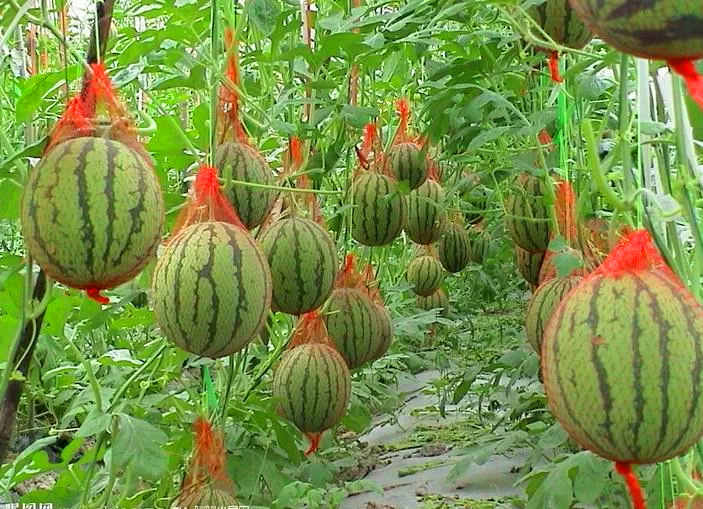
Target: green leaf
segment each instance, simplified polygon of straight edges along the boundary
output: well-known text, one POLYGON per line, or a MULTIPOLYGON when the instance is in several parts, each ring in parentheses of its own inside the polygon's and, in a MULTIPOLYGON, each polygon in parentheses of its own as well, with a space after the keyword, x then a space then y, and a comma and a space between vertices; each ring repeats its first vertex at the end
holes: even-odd
POLYGON ((123 413, 116 414, 117 428, 113 433, 112 459, 117 468, 134 468, 137 474, 146 479, 157 480, 161 478, 166 471, 167 456, 163 448, 168 438, 165 433, 151 424, 143 420, 135 418, 123 413))
POLYGON ((107 429, 111 420, 111 416, 100 411, 97 408, 90 411, 79 429, 74 436, 85 438, 98 434, 107 429))
POLYGON ((274 0, 247 0, 245 7, 248 17, 257 28, 266 36, 270 35, 276 27, 276 20, 281 11, 280 4, 274 0))
POLYGON ((78 65, 69 67, 65 70, 38 74, 29 78, 24 85, 22 93, 15 106, 15 113, 17 122, 22 123, 27 122, 37 112, 48 94, 57 89, 66 82, 66 78, 70 81, 79 78, 81 69, 78 65))
POLYGON ((488 143, 495 140, 504 135, 512 129, 506 126, 502 126, 500 127, 495 127, 482 132, 477 135, 469 144, 469 149, 472 150, 479 148, 488 143))
POLYGON ((356 433, 362 433, 371 425, 372 417, 367 407, 357 402, 353 402, 350 406, 346 414, 342 420, 342 424, 351 430, 356 433))
POLYGON ((0 195, 2 198, 0 201, 0 219, 16 220, 19 216, 19 203, 22 189, 13 181, 8 179, 6 180, 0 180, 0 195))

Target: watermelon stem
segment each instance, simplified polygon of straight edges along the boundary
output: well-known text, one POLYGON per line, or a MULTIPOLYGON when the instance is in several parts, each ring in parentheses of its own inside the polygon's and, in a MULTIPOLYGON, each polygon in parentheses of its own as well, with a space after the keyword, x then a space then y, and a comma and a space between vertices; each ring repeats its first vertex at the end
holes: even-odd
POLYGON ((549 53, 549 67, 552 81, 555 83, 562 83, 563 79, 560 74, 559 69, 559 54, 556 50, 549 53))
POLYGON ((102 305, 106 305, 110 303, 110 299, 100 294, 101 289, 95 288, 87 288, 86 291, 86 296, 102 305))
POLYGON ((692 60, 688 59, 684 59, 680 60, 671 60, 667 62, 671 69, 682 76, 685 80, 692 98, 703 108, 703 77, 698 73, 692 60))
POLYGON ((631 467, 631 463, 627 462, 615 462, 615 470, 623 477, 629 491, 633 506, 634 509, 646 509, 646 505, 641 487, 638 480, 631 467))

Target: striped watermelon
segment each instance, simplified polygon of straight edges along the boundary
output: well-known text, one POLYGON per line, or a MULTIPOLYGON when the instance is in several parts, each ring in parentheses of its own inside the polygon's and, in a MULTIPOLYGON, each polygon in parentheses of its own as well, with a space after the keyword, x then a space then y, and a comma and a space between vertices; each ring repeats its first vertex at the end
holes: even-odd
POLYGON ((644 58, 671 61, 703 58, 703 2, 694 0, 571 0, 571 4, 576 13, 591 31, 616 48, 623 52, 644 58))
POLYGON ((393 176, 397 182, 404 182, 408 184, 410 190, 418 189, 426 180, 428 175, 428 166, 426 158, 423 156, 421 148, 415 143, 411 142, 401 142, 391 147, 387 154, 387 161, 389 174, 393 176))
POLYGON ((153 304, 156 320, 167 337, 182 349, 206 357, 216 358, 229 355, 242 349, 257 335, 264 325, 270 307, 272 286, 270 271, 264 254, 251 236, 245 230, 223 222, 205 222, 191 225, 180 232, 171 240, 158 261, 153 276, 153 304))
POLYGON ((423 310, 428 311, 435 309, 440 309, 439 315, 442 317, 448 317, 449 311, 449 299, 445 291, 441 287, 435 292, 428 296, 416 296, 416 307, 423 310))
POLYGON ((478 264, 482 264, 491 242, 491 236, 488 231, 475 227, 470 230, 470 236, 471 240, 470 245, 469 256, 471 261, 478 264))
MULTIPOLYGON (((273 174, 268 164, 256 148, 242 142, 227 142, 217 147, 215 155, 215 165, 223 179, 229 172, 234 180, 242 181, 271 186, 275 186, 273 174)), ((260 225, 271 210, 278 195, 278 191, 274 189, 257 188, 233 184, 229 194, 230 200, 243 224, 250 230, 260 225)))
POLYGON ((353 181, 354 190, 353 195, 354 208, 352 218, 352 237, 360 243, 367 246, 381 246, 391 243, 399 234, 403 225, 405 214, 405 200, 398 192, 396 184, 390 177, 375 173, 365 173, 353 181))
POLYGON ((376 304, 376 310, 378 315, 379 329, 379 334, 376 341, 377 345, 372 354, 371 361, 376 360, 384 356, 392 344, 394 333, 392 319, 389 310, 383 306, 376 304))
POLYGON ((540 269, 545 258, 546 252, 542 251, 530 252, 523 249, 516 245, 515 248, 515 263, 522 277, 532 286, 537 286, 539 282, 540 269))
POLYGON ((438 240, 444 231, 446 222, 446 213, 444 205, 444 193, 440 184, 432 179, 427 179, 421 186, 410 193, 407 202, 407 213, 404 227, 407 234, 415 243, 423 245, 431 244, 438 240))
POLYGON ((544 328, 553 312, 569 291, 577 285, 582 279, 577 276, 559 278, 551 279, 539 287, 532 296, 528 304, 526 312, 526 329, 528 341, 535 351, 540 355, 544 328))
POLYGON ((408 266, 407 271, 407 280, 413 286, 413 290, 417 295, 424 296, 428 296, 435 292, 444 281, 444 270, 441 263, 435 256, 425 255, 413 259, 408 266))
POLYGON ((549 219, 547 207, 543 204, 542 199, 545 189, 544 183, 539 179, 526 173, 522 173, 518 177, 517 182, 507 200, 505 206, 506 215, 505 220, 506 228, 513 241, 520 247, 528 251, 545 251, 549 243, 549 219))
POLYGON ((453 273, 457 273, 461 271, 467 266, 470 261, 471 240, 468 232, 462 224, 451 223, 440 240, 437 246, 438 255, 443 267, 449 272, 453 273))
POLYGON ((297 216, 293 216, 276 221, 264 231, 259 240, 268 260, 271 271, 273 283, 272 309, 295 315, 302 314, 317 308, 322 305, 332 292, 338 265, 336 247, 330 235, 322 226, 311 220, 297 216))
POLYGON ((332 293, 327 305, 327 312, 325 319, 327 330, 330 338, 351 370, 372 359, 374 355, 379 349, 380 337, 382 333, 377 306, 365 292, 356 288, 337 288, 332 293))
POLYGON ((349 370, 342 357, 334 348, 322 343, 306 343, 295 347, 285 353, 275 372, 273 384, 273 396, 280 400, 280 409, 285 418, 294 423, 302 432, 311 433, 323 432, 338 423, 346 411, 351 391, 351 379, 349 370))
POLYGON ((569 4, 569 0, 546 0, 545 2, 529 9, 529 13, 540 27, 547 33, 553 41, 560 45, 576 49, 581 49, 591 40, 593 36, 583 23, 574 13, 569 4))
POLYGON ((104 138, 82 137, 60 143, 48 152, 30 174, 23 194, 21 206, 21 221, 25 243, 30 254, 51 278, 72 287, 82 289, 102 289, 111 288, 127 281, 139 273, 152 258, 161 239, 164 215, 164 207, 159 183, 149 164, 140 155, 122 143, 104 138))
POLYGON ((665 264, 646 231, 638 231, 621 243, 598 270, 585 279, 568 294, 554 313, 545 330, 542 346, 542 368, 545 387, 551 409, 572 438, 583 447, 620 464, 660 462, 684 453, 700 439, 703 429, 703 308, 665 264))

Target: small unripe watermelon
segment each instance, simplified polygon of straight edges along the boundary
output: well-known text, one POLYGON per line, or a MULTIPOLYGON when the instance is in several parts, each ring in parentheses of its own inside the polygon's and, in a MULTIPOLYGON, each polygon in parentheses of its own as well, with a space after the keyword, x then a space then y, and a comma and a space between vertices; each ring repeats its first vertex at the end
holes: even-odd
POLYGON ((417 308, 427 311, 434 309, 440 309, 440 316, 447 318, 449 311, 449 299, 445 291, 441 287, 437 291, 430 295, 425 297, 421 296, 416 296, 416 304, 417 308))
POLYGON ((432 244, 439 239, 444 231, 446 222, 446 213, 444 205, 444 193, 440 184, 432 179, 428 179, 419 187, 410 193, 408 197, 405 230, 409 237, 416 243, 422 245, 432 244))
POLYGON ((329 336, 349 367, 353 369, 371 360, 378 349, 379 337, 382 332, 378 313, 377 306, 366 293, 356 288, 339 288, 333 291, 328 303, 325 321, 329 336))
POLYGON ((270 270, 264 254, 249 233, 228 223, 220 222, 205 222, 191 225, 176 235, 164 250, 155 268, 153 279, 153 304, 156 320, 167 337, 182 349, 205 357, 218 358, 237 352, 249 343, 263 327, 270 307, 272 286, 270 270))
MULTIPOLYGON (((270 186, 275 186, 273 174, 268 164, 256 148, 242 142, 228 142, 218 146, 215 155, 215 165, 223 178, 229 171, 233 180, 243 181, 270 186)), ((278 190, 233 184, 229 193, 230 200, 243 224, 250 230, 260 225, 272 209, 278 195, 278 190)))
POLYGON ((604 262, 598 270, 587 277, 567 295, 550 319, 543 337, 542 350, 542 373, 550 408, 574 441, 603 457, 621 463, 657 463, 682 454, 699 441, 703 432, 703 307, 666 265, 645 231, 638 231, 623 241, 604 262))
POLYGON ((410 142, 403 142, 395 145, 390 148, 387 155, 387 162, 390 173, 399 182, 406 182, 411 190, 417 189, 426 181, 428 174, 428 166, 426 158, 423 156, 421 148, 417 144, 410 142))
POLYGON ((417 295, 424 296, 428 296, 435 292, 444 281, 444 270, 439 260, 433 256, 425 255, 413 259, 408 266, 407 271, 407 280, 413 286, 413 290, 417 295))
POLYGON ((546 253, 545 251, 530 252, 523 249, 516 245, 515 248, 515 263, 520 273, 523 277, 530 285, 537 286, 539 283, 540 270, 544 261, 546 253))
POLYGON ((285 418, 294 423, 302 432, 311 433, 322 432, 337 424, 343 417, 349 401, 351 390, 351 378, 349 370, 342 356, 330 346, 320 343, 307 343, 295 347, 285 353, 275 372, 273 384, 273 395, 280 400, 280 408, 285 418))
POLYGON ((142 156, 122 143, 105 138, 83 137, 69 140, 59 144, 50 150, 30 173, 22 198, 21 218, 24 240, 31 255, 50 277, 69 286, 80 289, 105 289, 114 287, 129 280, 141 271, 152 258, 161 239, 164 214, 161 190, 156 176, 142 156))
POLYGON ((576 276, 574 277, 556 278, 546 282, 538 288, 532 296, 528 304, 526 311, 526 330, 528 341, 538 355, 541 351, 541 346, 544 329, 550 318, 553 312, 569 291, 577 285, 582 278, 576 276))
POLYGON ((353 185, 353 196, 354 208, 352 216, 352 237, 365 246, 380 246, 388 244, 396 238, 402 229, 405 216, 405 201, 403 196, 398 193, 396 184, 389 176, 373 173, 366 173, 354 180, 353 185))
POLYGON ((311 220, 297 216, 293 216, 276 221, 264 231, 259 240, 266 255, 271 269, 273 284, 272 306, 274 310, 296 315, 303 314, 319 307, 326 301, 332 291, 338 268, 336 247, 330 235, 322 226, 311 220))
POLYGON ((568 0, 546 0, 545 2, 529 9, 529 13, 540 27, 544 30, 555 43, 575 49, 582 49, 593 37, 591 33, 573 12, 568 0))
POLYGON ((471 260, 470 258, 471 242, 469 234, 465 227, 459 224, 454 223, 449 225, 437 246, 438 255, 443 267, 449 272, 453 273, 457 273, 463 270, 471 260))
POLYGON ((506 202, 505 207, 506 216, 505 221, 507 231, 514 242, 523 249, 530 251, 543 251, 547 249, 549 242, 549 220, 547 208, 542 202, 542 198, 545 191, 545 185, 541 180, 526 173, 518 175, 517 184, 513 188, 506 202))

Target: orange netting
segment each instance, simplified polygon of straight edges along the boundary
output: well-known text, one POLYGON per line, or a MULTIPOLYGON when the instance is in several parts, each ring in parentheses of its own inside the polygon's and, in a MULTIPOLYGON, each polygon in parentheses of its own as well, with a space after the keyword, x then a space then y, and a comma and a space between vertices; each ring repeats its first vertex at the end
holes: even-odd
POLYGON ((220 221, 230 223, 242 229, 246 229, 237 215, 233 207, 221 190, 218 178, 218 172, 214 167, 202 164, 199 169, 183 209, 180 213, 175 223, 171 238, 183 229, 193 224, 210 221, 220 221))
POLYGON ((578 239, 578 233, 576 221, 576 195, 570 182, 566 180, 559 179, 555 183, 555 193, 556 197, 554 206, 559 232, 567 241, 570 245, 575 246, 578 239))
POLYGON ((356 288, 364 290, 365 288, 365 282, 363 276, 356 268, 356 256, 352 253, 348 253, 345 258, 344 266, 338 275, 335 284, 335 288, 356 288))
POLYGON ((197 417, 193 424, 194 442, 193 455, 188 466, 188 470, 179 495, 179 500, 192 499, 198 493, 213 488, 224 491, 234 496, 235 488, 234 483, 228 475, 225 468, 226 452, 222 433, 218 430, 214 430, 211 423, 203 417, 197 417))
POLYGON ((680 60, 671 60, 667 62, 671 69, 683 77, 687 85, 692 98, 703 108, 703 77, 698 72, 692 59, 682 59, 680 60))
POLYGON ((373 266, 369 263, 364 268, 361 274, 365 287, 367 293, 373 302, 382 307, 385 306, 384 300, 381 294, 379 282, 376 277, 373 266))
POLYGON ((384 157, 381 146, 381 141, 378 132, 376 124, 372 123, 368 123, 364 128, 364 132, 361 149, 356 150, 357 156, 359 163, 353 175, 353 179, 366 171, 382 172, 384 167, 383 161, 384 157))
POLYGON ((220 101, 220 109, 218 113, 218 120, 220 128, 220 143, 224 142, 228 139, 242 143, 249 143, 249 139, 246 133, 239 117, 240 102, 238 93, 236 89, 240 84, 240 78, 237 54, 238 48, 237 42, 234 38, 232 29, 228 28, 225 31, 225 45, 228 56, 227 60, 226 79, 220 89, 219 99, 220 101))
POLYGON ((646 509, 646 506, 643 492, 638 480, 631 467, 630 463, 615 462, 615 470, 622 476, 627 486, 631 499, 633 505, 633 509, 646 509))
POLYGON ((559 53, 556 51, 551 51, 549 54, 549 66, 550 74, 551 78, 554 83, 562 83, 563 79, 560 74, 559 69, 559 53))

